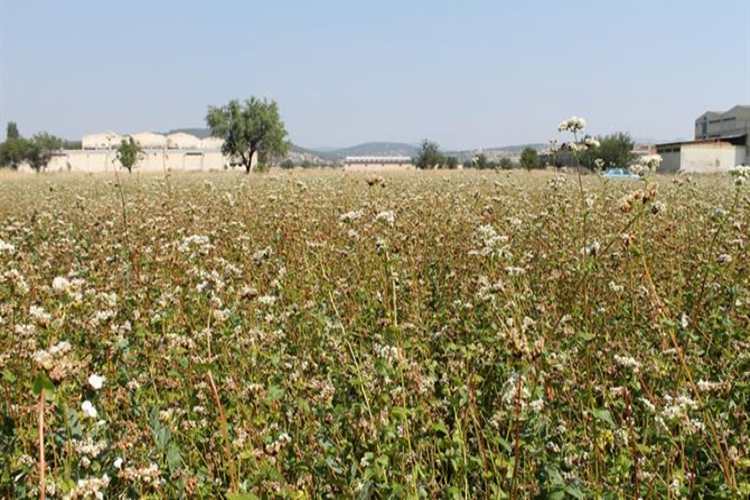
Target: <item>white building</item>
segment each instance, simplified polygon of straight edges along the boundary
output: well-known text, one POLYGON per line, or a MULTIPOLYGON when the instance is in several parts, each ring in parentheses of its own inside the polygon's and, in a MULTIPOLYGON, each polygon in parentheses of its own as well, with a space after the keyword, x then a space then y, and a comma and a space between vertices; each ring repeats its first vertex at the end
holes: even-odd
POLYGON ((730 171, 733 167, 750 162, 750 106, 736 106, 726 112, 706 112, 695 121, 695 140, 656 145, 657 152, 664 159, 659 170, 667 172, 702 173, 718 173, 730 171))
POLYGON ((346 157, 343 162, 344 166, 344 171, 382 171, 405 170, 410 170, 414 168, 411 158, 402 156, 352 156, 346 157))
MULTIPOLYGON (((85 135, 82 139, 82 150, 63 150, 54 155, 46 170, 50 172, 83 172, 88 173, 111 172, 122 167, 117 160, 116 151, 122 141, 131 137, 140 145, 143 151, 141 158, 135 169, 144 172, 181 171, 216 171, 228 169, 232 166, 230 159, 224 156, 221 150, 224 141, 219 138, 207 138, 202 140, 190 134, 182 133, 175 133, 168 136, 146 132, 125 136, 110 132, 85 135)), ((257 164, 257 155, 253 159, 253 163, 257 164)))

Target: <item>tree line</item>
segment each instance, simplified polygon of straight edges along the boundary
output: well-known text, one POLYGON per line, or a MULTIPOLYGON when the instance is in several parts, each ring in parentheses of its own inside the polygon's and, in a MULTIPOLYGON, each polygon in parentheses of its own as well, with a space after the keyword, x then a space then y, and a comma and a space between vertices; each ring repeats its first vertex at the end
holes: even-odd
MULTIPOLYGON (((254 170, 263 170, 272 164, 290 168, 294 164, 288 159, 284 160, 290 148, 287 131, 275 101, 253 97, 244 101, 233 100, 223 106, 209 106, 206 121, 212 136, 223 139, 222 153, 230 159, 229 166, 242 166, 248 174, 254 170)), ((414 166, 419 169, 455 169, 460 167, 482 169, 504 169, 523 168, 528 170, 550 166, 561 166, 562 161, 557 155, 558 151, 553 147, 550 154, 539 155, 536 149, 528 147, 523 150, 517 163, 506 157, 494 161, 481 153, 461 163, 456 156, 443 153, 437 143, 426 139, 421 143, 419 152, 413 160, 414 166)), ((15 122, 9 122, 7 128, 6 141, 0 144, 0 167, 18 168, 23 164, 28 164, 34 171, 39 172, 45 169, 54 155, 65 147, 81 148, 79 144, 67 143, 61 139, 45 132, 38 133, 28 139, 21 136, 15 122)), ((586 139, 586 144, 595 144, 584 149, 578 156, 581 165, 592 170, 604 167, 627 167, 634 159, 634 142, 627 133, 619 132, 609 135, 586 139)), ((143 151, 140 145, 131 138, 124 138, 117 148, 114 160, 120 163, 121 167, 131 172, 143 158, 143 151)))

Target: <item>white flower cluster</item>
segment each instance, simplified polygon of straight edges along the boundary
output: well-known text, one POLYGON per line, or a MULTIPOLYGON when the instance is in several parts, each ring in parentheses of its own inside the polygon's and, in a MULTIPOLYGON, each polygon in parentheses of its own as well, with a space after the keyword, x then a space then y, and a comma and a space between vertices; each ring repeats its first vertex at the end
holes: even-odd
POLYGON ((85 416, 92 419, 97 418, 98 412, 90 401, 86 400, 81 404, 81 409, 85 416))
POLYGON ((506 408, 515 408, 518 403, 520 411, 525 410, 527 401, 531 395, 527 387, 526 381, 523 378, 519 381, 519 376, 518 372, 513 372, 503 386, 501 399, 503 404, 506 408), (519 394, 519 382, 521 385, 519 394))
POLYGON ((375 222, 381 222, 393 227, 395 223, 395 216, 393 211, 384 211, 376 215, 375 222))
POLYGON ((266 445, 265 449, 267 453, 273 455, 278 454, 280 450, 288 444, 291 440, 290 436, 286 432, 282 432, 275 441, 266 445))
POLYGON ((637 360, 632 357, 628 356, 624 356, 614 355, 614 361, 619 365, 626 368, 631 368, 634 372, 638 372, 641 368, 641 364, 637 360))
POLYGON ((16 249, 17 248, 13 245, 2 240, 0 240, 0 254, 7 253, 11 254, 15 253, 16 249))
POLYGON ((600 141, 595 138, 591 137, 587 137, 584 142, 585 145, 589 148, 597 148, 601 146, 601 145, 600 141))
POLYGON ((661 156, 657 154, 658 155, 647 155, 640 158, 633 164, 631 165, 629 169, 632 173, 636 175, 643 176, 649 172, 653 172, 657 170, 661 164, 663 160, 661 156))
MULTIPOLYGON (((736 184, 740 185, 749 180, 750 180, 750 166, 740 165, 731 169, 731 174, 735 179, 736 184)), ((1 244, 0 249, 1 251, 1 244)))
POLYGON ((45 326, 49 324, 52 318, 53 317, 42 308, 41 306, 31 305, 29 309, 29 315, 37 324, 41 326, 45 326))
POLYGON ((52 288, 55 293, 60 294, 67 293, 71 287, 70 281, 67 278, 60 276, 54 278, 52 284, 52 288))
POLYGON ((561 132, 565 131, 575 133, 582 131, 586 126, 586 119, 574 116, 571 117, 561 122, 557 129, 561 132))
POLYGON ((703 430, 704 424, 698 419, 694 418, 690 419, 690 412, 698 409, 698 403, 687 396, 678 396, 676 399, 666 394, 665 399, 665 406, 657 420, 660 426, 665 427, 664 420, 682 425, 683 429, 690 435, 697 433, 703 430))
POLYGON ((341 223, 348 223, 353 222, 359 220, 363 216, 363 212, 360 210, 352 211, 342 214, 339 219, 341 223))
POLYGON ((14 287, 22 295, 26 295, 29 293, 30 289, 28 284, 22 275, 15 269, 11 269, 1 276, 0 277, 0 283, 8 283, 14 287))
POLYGON ((73 445, 76 452, 80 455, 84 455, 93 458, 97 457, 100 454, 106 449, 108 443, 104 440, 95 443, 89 436, 83 441, 74 440, 73 445))
POLYGON ((109 484, 110 479, 106 473, 100 478, 79 479, 75 486, 68 494, 63 497, 66 500, 86 499, 93 498, 99 500, 103 500, 104 496, 102 490, 106 490, 109 484))
POLYGON ((61 358, 68 354, 73 349, 70 343, 66 341, 61 341, 46 350, 41 350, 34 354, 34 360, 42 367, 47 370, 53 370, 56 360, 61 358))
POLYGON ((101 389, 106 379, 102 376, 95 374, 91 374, 88 379, 88 382, 91 387, 95 390, 97 390, 101 389))
POLYGON ((185 238, 179 243, 177 247, 180 252, 184 254, 190 253, 194 250, 197 250, 200 254, 205 255, 214 247, 210 244, 210 240, 208 236, 200 235, 193 235, 185 238))
POLYGON ((268 259, 272 256, 274 252, 271 246, 266 247, 257 251, 253 254, 252 259, 257 265, 264 261, 268 259))
POLYGON ((505 244, 508 242, 508 237, 503 235, 498 234, 496 230, 489 224, 478 227, 475 233, 475 238, 481 246, 481 249, 469 251, 469 255, 478 255, 484 257, 493 256, 501 258, 510 256, 509 246, 505 244))
POLYGON ((394 363, 396 361, 400 358, 400 351, 398 347, 385 345, 375 344, 374 346, 374 350, 378 357, 387 361, 390 363, 394 363))
POLYGON ((132 467, 127 467, 118 474, 118 477, 130 481, 137 481, 149 485, 156 485, 159 481, 160 472, 157 464, 152 463, 147 467, 138 468, 132 467))

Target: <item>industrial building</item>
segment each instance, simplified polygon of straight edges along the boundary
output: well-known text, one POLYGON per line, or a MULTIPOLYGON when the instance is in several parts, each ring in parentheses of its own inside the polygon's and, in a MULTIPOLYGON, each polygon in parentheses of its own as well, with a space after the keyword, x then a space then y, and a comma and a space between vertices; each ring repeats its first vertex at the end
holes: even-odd
MULTIPOLYGON (((143 148, 142 157, 136 168, 139 172, 160 172, 165 170, 182 171, 200 171, 223 170, 232 166, 231 159, 224 156, 221 150, 223 143, 221 139, 212 137, 201 139, 193 135, 181 132, 165 135, 146 132, 129 135, 121 135, 111 132, 106 132, 86 135, 82 138, 80 150, 63 150, 54 155, 46 170, 50 172, 82 172, 86 173, 109 172, 121 167, 116 159, 116 151, 121 142, 131 137, 143 148)), ((258 158, 253 158, 254 164, 258 158)))
POLYGON ((344 166, 344 171, 382 171, 405 170, 410 170, 414 168, 411 157, 397 156, 351 156, 345 158, 343 162, 344 166))
POLYGON ((750 106, 736 106, 725 112, 706 112, 695 120, 695 140, 661 144, 657 145, 657 153, 664 158, 659 171, 667 172, 700 173, 716 173, 727 172, 736 166, 750 163, 750 106))

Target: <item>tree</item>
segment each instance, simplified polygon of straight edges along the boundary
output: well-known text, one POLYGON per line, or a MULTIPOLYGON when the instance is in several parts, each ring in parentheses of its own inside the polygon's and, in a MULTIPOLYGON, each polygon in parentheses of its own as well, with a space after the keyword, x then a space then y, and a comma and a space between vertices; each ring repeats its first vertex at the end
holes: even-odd
POLYGON ((457 157, 453 156, 447 156, 444 161, 446 169, 457 169, 459 165, 459 161, 457 157))
POLYGON ((482 170, 491 168, 491 163, 487 157, 484 153, 480 153, 472 159, 472 163, 475 168, 482 170))
POLYGON ((616 133, 599 138, 600 145, 594 153, 595 157, 603 160, 606 167, 616 167, 627 168, 634 161, 636 156, 633 152, 635 144, 628 133, 621 132, 616 133))
POLYGON ((445 157, 440 153, 438 144, 426 139, 421 142, 420 152, 414 160, 415 167, 419 169, 433 169, 438 167, 445 163, 445 157))
POLYGON ((47 168, 48 165, 55 152, 63 148, 63 140, 48 133, 43 132, 34 135, 27 145, 25 155, 25 159, 33 170, 38 173, 47 168))
POLYGON ((286 158, 286 159, 282 161, 280 165, 282 169, 292 169, 296 166, 293 160, 289 158, 286 158))
POLYGON ((522 168, 529 170, 533 169, 538 167, 538 154, 537 150, 531 147, 526 147, 522 152, 520 159, 520 164, 522 168))
POLYGON ((504 170, 509 170, 513 168, 514 168, 514 164, 512 160, 510 158, 506 157, 502 157, 499 161, 499 167, 504 170))
POLYGON ((6 134, 6 140, 11 139, 19 139, 20 135, 19 130, 16 123, 12 121, 11 121, 7 123, 6 134))
POLYGON ((139 143, 135 141, 131 136, 122 140, 116 151, 116 160, 130 173, 132 173, 132 169, 140 162, 143 156, 143 151, 139 143))
POLYGON ((218 107, 210 106, 206 118, 212 136, 223 138, 222 152, 227 156, 237 159, 245 168, 247 174, 253 169, 253 157, 257 160, 261 157, 266 161, 276 157, 283 157, 288 150, 289 146, 287 139, 288 134, 280 117, 278 106, 275 101, 262 100, 252 97, 243 103, 237 100, 232 100, 225 106, 218 107))
POLYGON ((26 160, 26 155, 28 147, 28 141, 21 137, 17 126, 15 122, 9 122, 7 126, 6 141, 0 144, 0 168, 8 167, 17 170, 20 165, 26 160))

